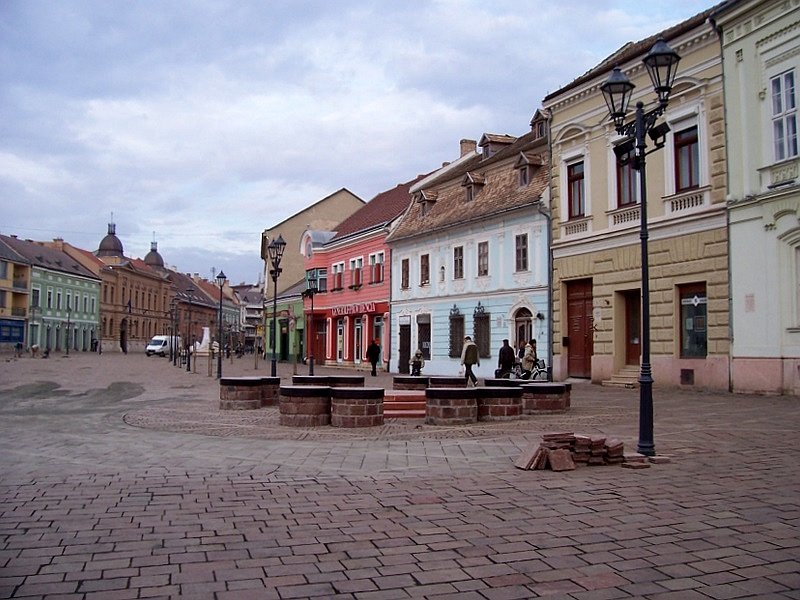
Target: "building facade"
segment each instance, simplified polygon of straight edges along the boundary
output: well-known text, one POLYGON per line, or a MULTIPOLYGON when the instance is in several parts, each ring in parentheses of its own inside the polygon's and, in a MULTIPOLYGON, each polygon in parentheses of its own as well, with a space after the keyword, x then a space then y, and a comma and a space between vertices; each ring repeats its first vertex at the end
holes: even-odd
POLYGON ((99 334, 99 311, 100 279, 66 253, 44 243, 4 236, 0 236, 3 242, 28 261, 31 267, 30 277, 29 332, 28 345, 38 345, 42 350, 61 351, 88 351, 99 334))
MULTIPOLYGON (((617 64, 636 86, 630 106, 641 100, 648 109, 655 104, 655 94, 642 61, 659 36, 625 46, 594 69, 544 99, 544 107, 551 113, 552 165, 553 342, 555 378, 579 377, 598 382, 636 384, 641 352, 641 278, 640 209, 641 192, 633 163, 619 160, 615 148, 628 140, 617 134, 599 89, 617 64)), ((659 34, 681 57, 667 112, 659 119, 671 129, 661 140, 665 145, 647 160, 647 201, 649 236, 651 362, 656 386, 688 386, 727 390, 729 377, 728 245, 725 204, 726 190, 725 135, 720 40, 705 11, 659 34)))
POLYGON ((23 344, 26 348, 30 346, 29 336, 30 328, 25 326, 30 324, 29 300, 31 275, 31 267, 27 260, 2 241, 0 236, 0 347, 16 348, 18 344, 23 344))
POLYGON ((278 295, 305 277, 305 258, 300 245, 300 240, 306 230, 331 231, 339 223, 364 205, 364 201, 344 187, 275 225, 263 231, 261 242, 261 257, 265 262, 263 281, 271 282, 269 261, 266 248, 269 243, 280 236, 286 244, 286 249, 281 262, 281 274, 278 280, 278 295))
POLYGON ((736 392, 777 393, 800 394, 800 213, 800 158, 797 135, 798 120, 796 83, 800 73, 800 1, 749 0, 728 2, 714 15, 722 37, 727 122, 731 291, 731 389, 736 392))
POLYGON ((549 345, 549 282, 547 192, 549 158, 546 115, 538 110, 529 132, 518 138, 506 135, 484 134, 477 153, 475 141, 461 140, 461 157, 418 183, 411 189, 412 203, 387 240, 391 249, 391 325, 392 331, 391 362, 401 373, 408 373, 410 356, 419 348, 426 360, 426 374, 455 375, 459 370, 464 335, 470 335, 478 345, 482 365, 474 371, 481 377, 492 377, 497 366, 497 354, 505 338, 517 348, 534 338, 542 353, 549 345))
POLYGON ((377 340, 382 352, 381 364, 386 366, 390 355, 390 341, 388 323, 391 291, 388 275, 389 249, 386 243, 387 234, 397 219, 407 208, 411 198, 409 190, 420 177, 377 195, 329 232, 307 230, 301 238, 301 248, 305 256, 306 280, 313 281, 317 291, 314 297, 313 313, 310 296, 306 299, 304 308, 307 324, 307 343, 316 363, 360 367, 367 363, 366 350, 372 340, 377 340))

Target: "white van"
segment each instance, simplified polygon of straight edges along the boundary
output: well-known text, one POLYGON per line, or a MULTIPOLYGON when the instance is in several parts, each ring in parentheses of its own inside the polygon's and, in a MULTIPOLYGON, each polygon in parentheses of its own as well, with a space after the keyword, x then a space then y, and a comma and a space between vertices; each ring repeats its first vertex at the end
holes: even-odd
POLYGON ((149 356, 157 354, 163 357, 170 351, 170 344, 174 342, 176 348, 181 348, 181 338, 165 335, 156 335, 151 339, 146 348, 146 355, 149 356))

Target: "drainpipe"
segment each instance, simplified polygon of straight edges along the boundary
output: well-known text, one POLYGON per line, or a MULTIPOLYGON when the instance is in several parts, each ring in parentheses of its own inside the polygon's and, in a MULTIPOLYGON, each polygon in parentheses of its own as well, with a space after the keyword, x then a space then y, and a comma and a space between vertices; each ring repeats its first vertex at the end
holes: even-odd
POLYGON ((553 350, 553 282, 552 284, 553 272, 552 237, 552 216, 549 210, 543 209, 543 204, 541 198, 537 206, 537 212, 547 220, 547 240, 548 262, 547 272, 548 297, 548 341, 547 380, 552 382, 553 350))

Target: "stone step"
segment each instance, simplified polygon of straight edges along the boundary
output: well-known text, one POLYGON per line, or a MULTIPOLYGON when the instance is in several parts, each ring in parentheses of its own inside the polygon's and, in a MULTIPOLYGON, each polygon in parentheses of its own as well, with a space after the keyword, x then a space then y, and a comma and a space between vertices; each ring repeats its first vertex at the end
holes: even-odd
POLYGON ((384 394, 384 417, 389 418, 424 418, 426 415, 426 398, 424 390, 386 390, 384 394))

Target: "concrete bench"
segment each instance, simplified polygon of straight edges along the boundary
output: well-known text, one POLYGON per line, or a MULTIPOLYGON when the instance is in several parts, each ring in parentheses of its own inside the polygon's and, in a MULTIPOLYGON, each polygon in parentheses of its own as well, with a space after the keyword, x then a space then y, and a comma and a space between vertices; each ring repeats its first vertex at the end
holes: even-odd
POLYGON ((465 379, 463 376, 429 376, 428 388, 436 388, 459 387, 466 388, 465 379))
POLYGON ((486 378, 484 381, 484 385, 487 387, 518 387, 527 381, 519 379, 501 378, 486 378))
POLYGON ((531 414, 536 412, 549 411, 556 411, 560 412, 568 410, 570 406, 571 384, 565 383, 542 382, 540 383, 526 383, 521 386, 523 392, 522 399, 522 408, 524 414, 531 414))
POLYGON ((280 412, 279 421, 280 425, 294 427, 312 427, 329 425, 331 420, 331 388, 327 386, 280 386, 280 412))
POLYGON ((292 385, 308 385, 329 386, 329 378, 325 375, 292 375, 292 385))
POLYGON ((425 390, 429 385, 429 377, 425 376, 413 376, 399 375, 393 377, 393 381, 392 386, 394 390, 425 390))
POLYGON ((433 425, 461 425, 475 423, 477 419, 477 400, 478 388, 430 387, 426 391, 426 414, 425 423, 433 425))
POLYGON ((328 385, 333 388, 336 387, 364 387, 365 383, 365 377, 362 375, 328 375, 328 385))
POLYGON ((330 391, 331 405, 331 419, 330 424, 335 427, 349 428, 381 426, 384 422, 384 414, 383 410, 384 392, 383 388, 369 387, 331 387, 330 391))
POLYGON ((479 421, 506 421, 520 418, 522 411, 522 401, 523 391, 522 387, 500 386, 484 387, 475 388, 477 392, 477 417, 479 421))
POLYGON ((222 377, 220 381, 220 410, 251 410, 278 404, 278 390, 280 383, 280 379, 276 377, 222 377))

